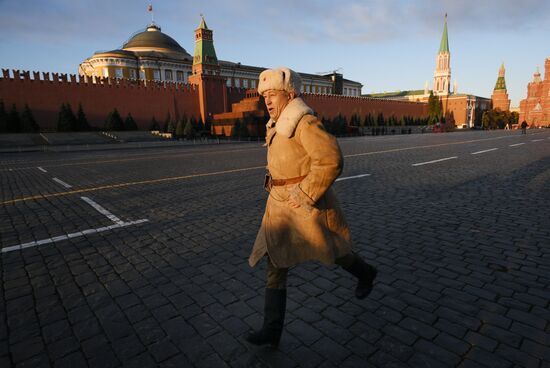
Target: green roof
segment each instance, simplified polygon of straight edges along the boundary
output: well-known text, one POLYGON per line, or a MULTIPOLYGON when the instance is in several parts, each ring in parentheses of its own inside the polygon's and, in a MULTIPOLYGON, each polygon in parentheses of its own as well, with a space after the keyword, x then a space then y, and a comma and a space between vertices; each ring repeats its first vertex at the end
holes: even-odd
POLYGON ((498 77, 494 90, 506 90, 506 86, 505 79, 504 77, 498 77))
POLYGON ((494 90, 506 90, 505 75, 505 70, 503 62, 499 70, 499 75, 496 82, 494 90))
POLYGON ((441 53, 445 52, 449 53, 448 30, 447 32, 447 23, 446 18, 447 20, 447 15, 445 15, 444 29, 443 32, 440 45, 439 53, 441 53))
POLYGON ((207 25, 206 24, 203 16, 201 14, 201 20, 200 24, 198 28, 201 29, 208 29, 207 25))

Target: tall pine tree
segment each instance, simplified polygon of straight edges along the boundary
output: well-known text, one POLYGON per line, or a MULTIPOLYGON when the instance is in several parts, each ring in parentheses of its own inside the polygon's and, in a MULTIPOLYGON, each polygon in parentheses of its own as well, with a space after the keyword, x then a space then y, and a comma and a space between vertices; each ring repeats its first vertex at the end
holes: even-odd
POLYGON ((87 131, 91 130, 91 128, 88 122, 82 106, 80 103, 79 106, 76 117, 76 130, 79 131, 87 131))
POLYGON ((27 104, 25 104, 24 109, 21 115, 21 132, 25 132, 32 133, 37 132, 40 130, 38 125, 35 120, 33 115, 32 112, 27 104))
POLYGON ((13 104, 10 113, 8 114, 7 127, 7 131, 10 133, 19 133, 21 130, 20 121, 20 117, 17 108, 15 104, 13 104))
POLYGON ((6 112, 4 103, 1 99, 0 101, 0 133, 6 133, 7 131, 8 115, 6 112))
POLYGON ((123 122, 121 117, 117 109, 115 108, 108 115, 104 125, 104 129, 108 131, 123 131, 124 129, 123 122))
POLYGON ((138 130, 137 124, 136 123, 131 114, 129 112, 124 122, 124 126, 125 130, 131 131, 135 131, 138 130))

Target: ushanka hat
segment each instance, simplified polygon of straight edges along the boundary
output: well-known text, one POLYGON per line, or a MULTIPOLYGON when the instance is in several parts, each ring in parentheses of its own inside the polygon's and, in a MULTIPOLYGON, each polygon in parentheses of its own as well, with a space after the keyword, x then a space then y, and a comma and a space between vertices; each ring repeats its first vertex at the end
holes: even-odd
POLYGON ((297 73, 290 69, 285 67, 281 67, 276 69, 267 69, 262 72, 259 77, 258 92, 261 94, 268 90, 282 90, 288 92, 294 92, 297 96, 300 95, 302 82, 300 77, 297 73))

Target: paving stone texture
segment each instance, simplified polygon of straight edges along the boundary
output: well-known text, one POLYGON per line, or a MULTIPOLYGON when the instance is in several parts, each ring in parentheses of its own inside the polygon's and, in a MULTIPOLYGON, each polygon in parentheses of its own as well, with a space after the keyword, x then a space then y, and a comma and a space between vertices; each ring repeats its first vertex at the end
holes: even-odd
POLYGON ((550 130, 539 130, 522 137, 517 131, 481 132, 350 138, 339 140, 346 160, 342 176, 371 175, 334 183, 352 230, 356 251, 379 269, 374 291, 365 301, 353 298, 354 279, 341 268, 309 262, 290 269, 286 326, 279 349, 253 348, 243 341, 244 334, 262 324, 265 262, 252 270, 246 261, 261 220, 267 195, 262 188, 266 149, 257 143, 214 146, 134 149, 111 151, 1 154, 0 159, 0 240, 2 248, 73 234, 71 238, 1 253, 0 275, 0 367, 485 367, 550 367, 550 130), (84 195, 124 222, 145 219, 149 222, 82 234, 82 230, 107 228, 114 222, 81 199, 84 195), (69 189, 52 180, 54 176, 73 187, 69 189), (450 157, 456 158, 429 164, 412 165, 450 157))

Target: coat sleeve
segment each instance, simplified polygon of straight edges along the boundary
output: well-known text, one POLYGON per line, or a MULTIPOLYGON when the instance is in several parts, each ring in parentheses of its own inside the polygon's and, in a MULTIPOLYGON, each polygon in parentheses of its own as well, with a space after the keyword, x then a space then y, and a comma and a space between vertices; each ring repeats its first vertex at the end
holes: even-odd
POLYGON ((309 173, 292 192, 291 196, 301 204, 312 206, 320 199, 333 183, 342 171, 343 165, 343 157, 339 146, 335 137, 326 132, 321 122, 315 117, 311 115, 305 115, 298 125, 295 133, 295 137, 305 150, 311 161, 309 173))

